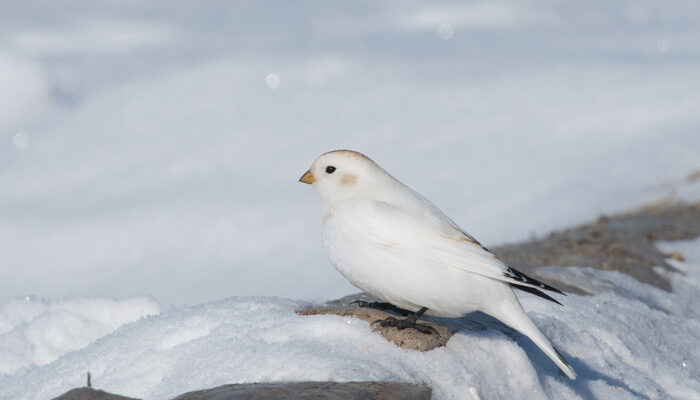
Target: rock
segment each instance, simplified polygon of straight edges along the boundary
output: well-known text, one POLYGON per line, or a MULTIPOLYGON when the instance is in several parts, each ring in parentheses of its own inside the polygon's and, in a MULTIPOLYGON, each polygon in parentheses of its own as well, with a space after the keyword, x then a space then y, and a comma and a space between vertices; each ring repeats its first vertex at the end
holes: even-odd
POLYGON ((324 400, 345 400, 350 399, 375 400, 430 400, 431 390, 428 386, 393 382, 273 382, 267 383, 233 384, 225 385, 210 389, 191 392, 179 396, 172 400, 265 400, 269 399, 282 400, 313 399, 324 400))
MULTIPOLYGON (((689 239, 700 235, 700 202, 693 204, 685 204, 661 202, 630 213, 611 216, 602 216, 597 221, 561 231, 554 232, 544 238, 521 243, 501 246, 491 249, 496 255, 510 265, 533 277, 548 281, 537 273, 537 266, 587 266, 599 269, 619 271, 635 278, 640 281, 668 291, 672 289, 668 279, 655 271, 654 267, 660 266, 667 270, 676 271, 666 260, 670 256, 657 249, 654 242, 664 240, 680 240, 689 239)), ((586 294, 585 290, 560 282, 550 282, 556 287, 576 293, 586 294)), ((677 259, 682 256, 678 254, 669 255, 677 259)))
MULTIPOLYGON (((418 323, 425 324, 433 327, 438 333, 425 334, 413 329, 406 329, 400 330, 394 327, 383 327, 378 324, 373 324, 373 331, 379 333, 388 340, 393 342, 398 346, 406 349, 422 351, 428 351, 446 344, 455 331, 447 326, 423 319, 419 319, 418 323)), ((322 306, 299 310, 296 313, 303 315, 330 314, 359 318, 370 323, 396 315, 385 311, 368 308, 364 308, 349 304, 355 300, 362 300, 370 302, 376 300, 365 294, 360 293, 348 296, 327 303, 322 306)))
POLYGON ((53 399, 54 400, 139 400, 136 399, 108 393, 101 390, 97 390, 89 387, 82 387, 78 388, 72 389, 65 393, 53 399))

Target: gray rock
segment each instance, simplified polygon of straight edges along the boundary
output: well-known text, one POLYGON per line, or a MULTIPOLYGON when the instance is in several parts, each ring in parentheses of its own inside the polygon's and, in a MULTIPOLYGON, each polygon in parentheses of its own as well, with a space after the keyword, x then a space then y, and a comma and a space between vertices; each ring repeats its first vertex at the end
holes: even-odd
POLYGON ((269 399, 284 400, 316 399, 321 400, 347 400, 351 399, 362 400, 429 400, 431 395, 431 389, 426 386, 421 386, 404 383, 386 382, 275 382, 269 383, 234 384, 221 386, 212 389, 190 392, 179 396, 172 400, 265 400, 269 399))
POLYGON ((54 400, 139 400, 136 399, 108 393, 101 390, 97 390, 89 387, 78 388, 72 389, 65 393, 53 399, 54 400))
POLYGON ((379 333, 388 340, 394 342, 397 346, 411 350, 426 351, 445 345, 456 330, 447 326, 423 319, 418 319, 418 323, 431 326, 438 332, 429 334, 422 333, 414 329, 406 329, 400 330, 393 327, 383 327, 378 324, 373 324, 374 321, 382 320, 390 316, 397 316, 385 311, 368 308, 362 308, 349 303, 355 300, 362 300, 370 302, 377 301, 364 293, 353 294, 327 303, 322 306, 299 310, 296 313, 303 315, 331 314, 358 318, 370 322, 373 327, 373 331, 379 333))
MULTIPOLYGON (((668 241, 689 239, 700 235, 700 202, 693 204, 685 204, 661 202, 630 213, 611 216, 602 216, 597 221, 561 231, 554 232, 544 238, 521 243, 501 246, 492 249, 496 255, 510 265, 533 277, 548 281, 537 273, 537 266, 587 266, 604 270, 615 270, 631 276, 640 281, 668 291, 672 289, 667 278, 654 271, 653 267, 660 266, 667 270, 676 270, 666 261, 668 257, 683 258, 681 254, 664 254, 655 245, 655 241, 668 241)), ((560 282, 551 282, 555 287, 581 294, 586 294, 585 290, 560 282)))

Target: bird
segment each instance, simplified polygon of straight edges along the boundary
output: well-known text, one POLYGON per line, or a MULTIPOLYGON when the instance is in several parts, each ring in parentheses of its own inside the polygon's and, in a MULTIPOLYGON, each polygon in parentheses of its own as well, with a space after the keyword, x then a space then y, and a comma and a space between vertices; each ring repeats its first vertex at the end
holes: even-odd
POLYGON ((522 290, 561 305, 558 301, 543 291, 565 294, 560 290, 528 276, 503 262, 471 235, 461 228, 430 201, 391 175, 366 155, 352 150, 334 150, 320 155, 298 181, 315 187, 323 205, 322 236, 325 251, 332 264, 349 282, 366 293, 381 300, 373 307, 404 311, 405 319, 390 317, 378 322, 383 326, 393 326, 399 329, 415 328, 424 333, 432 334, 433 328, 416 322, 423 314, 441 317, 456 318, 478 311, 488 314, 528 337, 551 359, 568 378, 575 379, 577 374, 569 363, 529 318, 515 294, 514 289, 522 290))

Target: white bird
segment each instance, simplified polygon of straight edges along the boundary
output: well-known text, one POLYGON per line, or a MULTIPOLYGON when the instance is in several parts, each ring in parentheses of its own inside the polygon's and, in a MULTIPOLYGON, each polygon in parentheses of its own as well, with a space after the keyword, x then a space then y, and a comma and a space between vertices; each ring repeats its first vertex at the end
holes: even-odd
POLYGON ((424 313, 442 317, 460 317, 475 311, 481 311, 494 317, 527 336, 571 379, 576 379, 576 372, 528 317, 514 293, 514 287, 558 303, 540 289, 563 293, 556 289, 507 266, 424 197, 396 179, 363 154, 349 150, 337 150, 322 154, 299 180, 315 187, 324 206, 323 227, 323 242, 329 258, 342 275, 362 291, 397 307, 413 312, 412 316, 401 320, 391 317, 380 322, 385 326, 395 326, 401 329, 411 327, 430 334, 431 329, 414 321, 424 313))

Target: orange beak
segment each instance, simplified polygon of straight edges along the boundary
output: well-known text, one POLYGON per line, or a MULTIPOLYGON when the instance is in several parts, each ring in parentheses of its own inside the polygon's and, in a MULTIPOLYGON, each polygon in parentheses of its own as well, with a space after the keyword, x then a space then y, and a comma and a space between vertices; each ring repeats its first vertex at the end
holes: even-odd
POLYGON ((317 181, 316 180, 315 176, 312 174, 311 170, 307 170, 299 180, 299 182, 302 182, 307 184, 311 184, 317 181))

